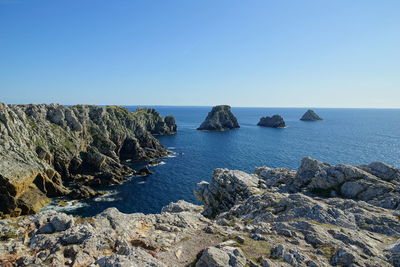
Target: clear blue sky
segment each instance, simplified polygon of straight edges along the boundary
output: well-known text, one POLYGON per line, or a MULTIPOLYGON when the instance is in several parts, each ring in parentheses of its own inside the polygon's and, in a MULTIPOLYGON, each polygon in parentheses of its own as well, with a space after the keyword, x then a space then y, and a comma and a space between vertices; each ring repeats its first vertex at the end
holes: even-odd
POLYGON ((307 107, 389 107, 400 108, 400 0, 167 0, 0 0, 0 101, 8 103, 117 104, 170 105, 204 105, 227 104, 235 106, 307 107))

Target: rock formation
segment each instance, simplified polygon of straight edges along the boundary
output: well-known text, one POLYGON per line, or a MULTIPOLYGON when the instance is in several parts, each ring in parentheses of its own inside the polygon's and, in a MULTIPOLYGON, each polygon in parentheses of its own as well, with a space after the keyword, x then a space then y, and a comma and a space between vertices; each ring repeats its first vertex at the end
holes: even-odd
POLYGON ((175 120, 170 116, 163 118, 153 109, 140 108, 133 113, 122 107, 112 106, 104 107, 80 105, 69 107, 54 104, 48 105, 7 105, 0 103, 0 213, 16 215, 34 213, 49 202, 49 198, 60 196, 74 196, 78 198, 93 194, 81 189, 82 185, 90 186, 116 184, 125 180, 125 175, 135 172, 120 162, 124 160, 147 160, 167 155, 167 150, 151 134, 168 134, 176 132, 175 120))
POLYGON ((236 128, 240 128, 240 127, 235 116, 233 115, 231 111, 231 107, 227 105, 220 105, 212 108, 212 109, 208 114, 205 120, 200 126, 197 130, 205 130, 216 131, 227 130, 236 128))
POLYGON ((216 169, 210 182, 199 182, 195 191, 196 197, 204 203, 204 207, 181 201, 165 206, 160 214, 122 214, 112 207, 96 216, 88 218, 74 217, 52 211, 0 221, 0 266, 9 266, 104 266, 266 266, 400 266, 400 222, 398 185, 400 178, 400 170, 383 163, 372 163, 368 165, 356 166, 341 164, 335 166, 305 157, 297 171, 280 168, 259 167, 251 174, 236 170, 216 169))
POLYGON ((286 127, 286 125, 284 119, 279 115, 274 115, 271 117, 262 117, 258 123, 257 125, 259 126, 277 128, 282 128, 286 127))
POLYGON ((300 120, 305 121, 313 121, 324 120, 316 114, 313 110, 309 110, 305 112, 303 116, 302 116, 300 120))

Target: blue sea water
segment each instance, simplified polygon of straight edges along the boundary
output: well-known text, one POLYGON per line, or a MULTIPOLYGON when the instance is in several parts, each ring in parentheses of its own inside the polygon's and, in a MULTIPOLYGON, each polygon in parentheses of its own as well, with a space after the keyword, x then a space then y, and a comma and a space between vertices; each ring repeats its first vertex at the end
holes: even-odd
MULTIPOLYGON (((375 161, 383 161, 400 168, 400 109, 314 109, 325 120, 318 122, 305 122, 298 120, 307 109, 301 108, 232 108, 241 126, 241 129, 219 132, 205 132, 196 130, 211 108, 207 107, 168 107, 160 106, 155 108, 164 116, 170 114, 176 117, 179 132, 175 135, 158 137, 161 143, 170 150, 176 152, 176 156, 162 159, 165 164, 152 167, 154 174, 147 177, 135 177, 124 184, 105 188, 110 191, 110 195, 81 203, 78 207, 67 212, 87 216, 92 216, 109 207, 117 207, 121 212, 128 213, 138 212, 149 213, 157 213, 168 203, 182 199, 191 202, 197 203, 192 193, 196 183, 202 180, 210 180, 213 168, 223 168, 236 169, 251 172, 258 166, 281 167, 297 169, 303 156, 310 156, 325 162, 332 163, 366 164, 375 161), (273 115, 276 114, 283 115, 288 128, 280 129, 265 128, 256 126, 261 116, 273 115)), ((127 107, 132 111, 138 107, 127 107)))

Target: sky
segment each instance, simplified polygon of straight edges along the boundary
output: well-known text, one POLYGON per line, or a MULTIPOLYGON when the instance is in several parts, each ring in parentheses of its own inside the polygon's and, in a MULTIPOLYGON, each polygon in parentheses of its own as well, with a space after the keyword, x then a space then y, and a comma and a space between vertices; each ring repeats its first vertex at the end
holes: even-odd
POLYGON ((207 106, 221 104, 250 107, 323 107, 400 108, 400 0, 167 0, 0 0, 0 102, 18 104, 37 103, 85 104, 148 105, 192 105, 207 106))

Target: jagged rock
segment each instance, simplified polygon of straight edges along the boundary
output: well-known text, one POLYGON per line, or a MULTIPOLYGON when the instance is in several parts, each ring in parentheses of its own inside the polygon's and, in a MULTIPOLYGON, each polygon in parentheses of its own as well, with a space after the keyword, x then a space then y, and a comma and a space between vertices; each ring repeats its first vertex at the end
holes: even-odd
POLYGON ((160 117, 162 116, 154 109, 146 108, 137 108, 137 112, 141 113, 142 120, 142 124, 144 125, 146 129, 154 135, 173 134, 177 132, 177 127, 175 119, 172 115, 169 115, 164 118, 160 117))
POLYGON ((159 261, 148 253, 143 250, 144 249, 136 248, 131 250, 129 255, 114 255, 107 257, 102 258, 96 261, 96 264, 100 267, 130 267, 134 266, 141 267, 166 267, 166 265, 159 261))
POLYGON ((355 261, 355 256, 350 252, 345 249, 339 249, 333 257, 331 261, 331 264, 335 266, 339 265, 340 266, 351 266, 355 261))
POLYGON ((284 119, 279 115, 274 115, 271 117, 262 117, 258 123, 257 125, 259 126, 277 128, 285 128, 286 126, 284 119))
POLYGON ((246 266, 246 259, 241 249, 233 247, 226 246, 224 247, 210 247, 205 249, 202 253, 200 257, 195 266, 198 267, 223 267, 227 266, 238 267, 242 267, 246 266))
POLYGON ((151 134, 170 134, 176 132, 176 125, 173 116, 162 118, 159 113, 152 109, 141 108, 133 113, 122 107, 112 106, 104 107, 80 105, 68 107, 55 104, 45 105, 10 105, 0 104, 0 213, 17 215, 34 213, 49 202, 49 198, 68 195, 82 198, 93 194, 87 190, 79 190, 80 185, 104 185, 117 184, 126 180, 125 176, 134 171, 122 164, 121 160, 147 160, 167 155, 167 151, 151 134), (93 180, 81 181, 82 175, 93 180), (73 187, 73 193, 68 189, 69 185, 73 187))
POLYGON ((179 202, 173 202, 162 208, 162 212, 178 213, 183 212, 198 212, 203 210, 203 208, 201 206, 195 205, 191 203, 181 200, 177 201, 179 202))
POLYGON ((316 114, 313 110, 307 110, 305 114, 302 116, 300 120, 305 121, 313 121, 324 120, 316 114))
POLYGON ((210 183, 204 182, 204 181, 197 184, 194 194, 198 200, 206 205, 206 209, 204 211, 204 215, 212 217, 221 212, 227 211, 238 202, 247 198, 256 192, 258 192, 257 188, 259 180, 256 176, 247 174, 247 173, 240 171, 234 171, 226 169, 215 169, 210 183))
POLYGON ((100 193, 94 190, 87 186, 83 186, 83 185, 78 188, 73 189, 67 196, 73 199, 83 199, 95 197, 100 195, 100 193))
POLYGON ((231 107, 227 105, 219 105, 221 106, 216 106, 212 108, 212 109, 208 114, 205 120, 200 126, 197 130, 206 130, 215 131, 227 130, 236 128, 240 128, 240 127, 235 116, 233 115, 231 111, 231 107))
POLYGON ((137 172, 139 175, 148 176, 146 175, 151 175, 153 172, 148 168, 150 167, 146 166, 142 168, 137 172))

